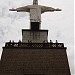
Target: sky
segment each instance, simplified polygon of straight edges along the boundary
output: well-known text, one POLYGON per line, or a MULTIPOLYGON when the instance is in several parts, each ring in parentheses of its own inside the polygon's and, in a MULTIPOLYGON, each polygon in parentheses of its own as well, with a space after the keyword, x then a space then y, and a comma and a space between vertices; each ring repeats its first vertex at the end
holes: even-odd
MULTIPOLYGON (((39 0, 39 5, 43 5, 52 7, 57 8, 59 8, 63 10, 59 12, 47 12, 41 15, 42 20, 41 25, 41 29, 47 29, 49 30, 48 35, 48 40, 53 40, 51 41, 55 42, 55 40, 59 40, 57 41, 60 42, 64 43, 65 47, 67 47, 67 52, 66 50, 67 54, 69 63, 71 72, 71 75, 75 75, 74 70, 74 1, 72 0, 39 0)), ((1 55, 3 50, 2 49, 3 46, 5 46, 5 42, 9 42, 10 40, 14 40, 16 42, 20 40, 22 40, 22 34, 21 30, 25 28, 25 29, 29 29, 30 28, 29 13, 23 13, 25 12, 18 13, 20 12, 13 12, 9 11, 9 9, 14 8, 20 7, 22 6, 31 5, 33 1, 31 0, 0 0, 0 55, 1 55)))

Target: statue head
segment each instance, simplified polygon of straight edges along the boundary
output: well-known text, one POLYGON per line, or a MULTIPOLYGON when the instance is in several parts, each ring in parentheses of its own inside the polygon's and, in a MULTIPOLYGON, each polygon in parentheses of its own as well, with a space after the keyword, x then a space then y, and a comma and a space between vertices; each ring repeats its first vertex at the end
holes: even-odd
POLYGON ((38 5, 38 0, 33 0, 33 5, 38 5))

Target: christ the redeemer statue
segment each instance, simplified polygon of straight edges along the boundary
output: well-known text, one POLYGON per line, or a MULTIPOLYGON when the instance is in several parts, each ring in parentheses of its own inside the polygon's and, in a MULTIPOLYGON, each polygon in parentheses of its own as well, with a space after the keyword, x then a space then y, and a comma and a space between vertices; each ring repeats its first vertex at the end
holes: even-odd
POLYGON ((41 14, 45 12, 52 12, 57 11, 61 11, 61 9, 58 9, 57 7, 57 9, 50 7, 38 5, 38 0, 33 0, 33 5, 29 5, 22 7, 21 7, 14 9, 8 9, 11 11, 24 12, 29 12, 30 14, 30 22, 32 23, 33 22, 37 22, 41 23, 41 14))

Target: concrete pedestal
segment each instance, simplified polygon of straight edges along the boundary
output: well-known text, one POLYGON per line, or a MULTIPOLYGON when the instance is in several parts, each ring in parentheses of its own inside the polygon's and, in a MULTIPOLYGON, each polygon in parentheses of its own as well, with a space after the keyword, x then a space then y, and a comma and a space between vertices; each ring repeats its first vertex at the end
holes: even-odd
POLYGON ((0 66, 1 70, 0 75, 71 75, 70 72, 69 68, 68 61, 66 53, 66 46, 65 48, 63 43, 19 43, 21 42, 17 43, 12 43, 8 42, 8 44, 7 42, 4 48, 3 46, 3 50, 1 62, 0 65, 1 63, 1 68, 0 66))
POLYGON ((33 43, 38 43, 41 42, 39 43, 47 42, 48 38, 48 30, 38 30, 32 31, 34 30, 29 30, 23 29, 22 32, 22 42, 28 43, 29 41, 33 43))

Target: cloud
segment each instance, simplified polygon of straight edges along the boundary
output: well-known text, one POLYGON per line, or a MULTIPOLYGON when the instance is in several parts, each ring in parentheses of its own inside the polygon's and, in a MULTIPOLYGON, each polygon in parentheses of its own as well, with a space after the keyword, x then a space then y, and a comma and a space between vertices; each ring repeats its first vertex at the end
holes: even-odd
MULTIPOLYGON (((73 49, 74 43, 74 24, 73 20, 74 22, 73 15, 74 17, 73 9, 74 11, 73 4, 73 0, 57 0, 59 1, 53 0, 49 0, 51 1, 47 0, 48 1, 43 0, 44 1, 40 0, 39 0, 39 4, 42 5, 51 6, 56 8, 60 8, 63 10, 60 12, 52 12, 54 13, 49 12, 42 14, 42 19, 41 28, 44 29, 48 29, 49 31, 49 35, 48 40, 50 40, 51 39, 54 43, 56 39, 57 40, 59 41, 57 42, 64 42, 64 43, 67 48, 67 53, 69 62, 71 69, 71 71, 72 75, 73 75, 74 71, 74 65, 73 67, 74 63, 73 65, 74 59, 74 47, 73 49)), ((33 3, 31 2, 34 0, 13 0, 15 1, 11 0, 1 0, 0 3, 0 55, 2 52, 2 47, 4 46, 5 42, 10 41, 8 40, 13 40, 17 41, 22 38, 21 33, 21 29, 27 28, 31 27, 29 25, 29 15, 28 13, 24 13, 10 12, 9 9, 11 8, 15 8, 21 6, 29 5, 33 3), (19 37, 16 37, 17 36, 19 37)))

